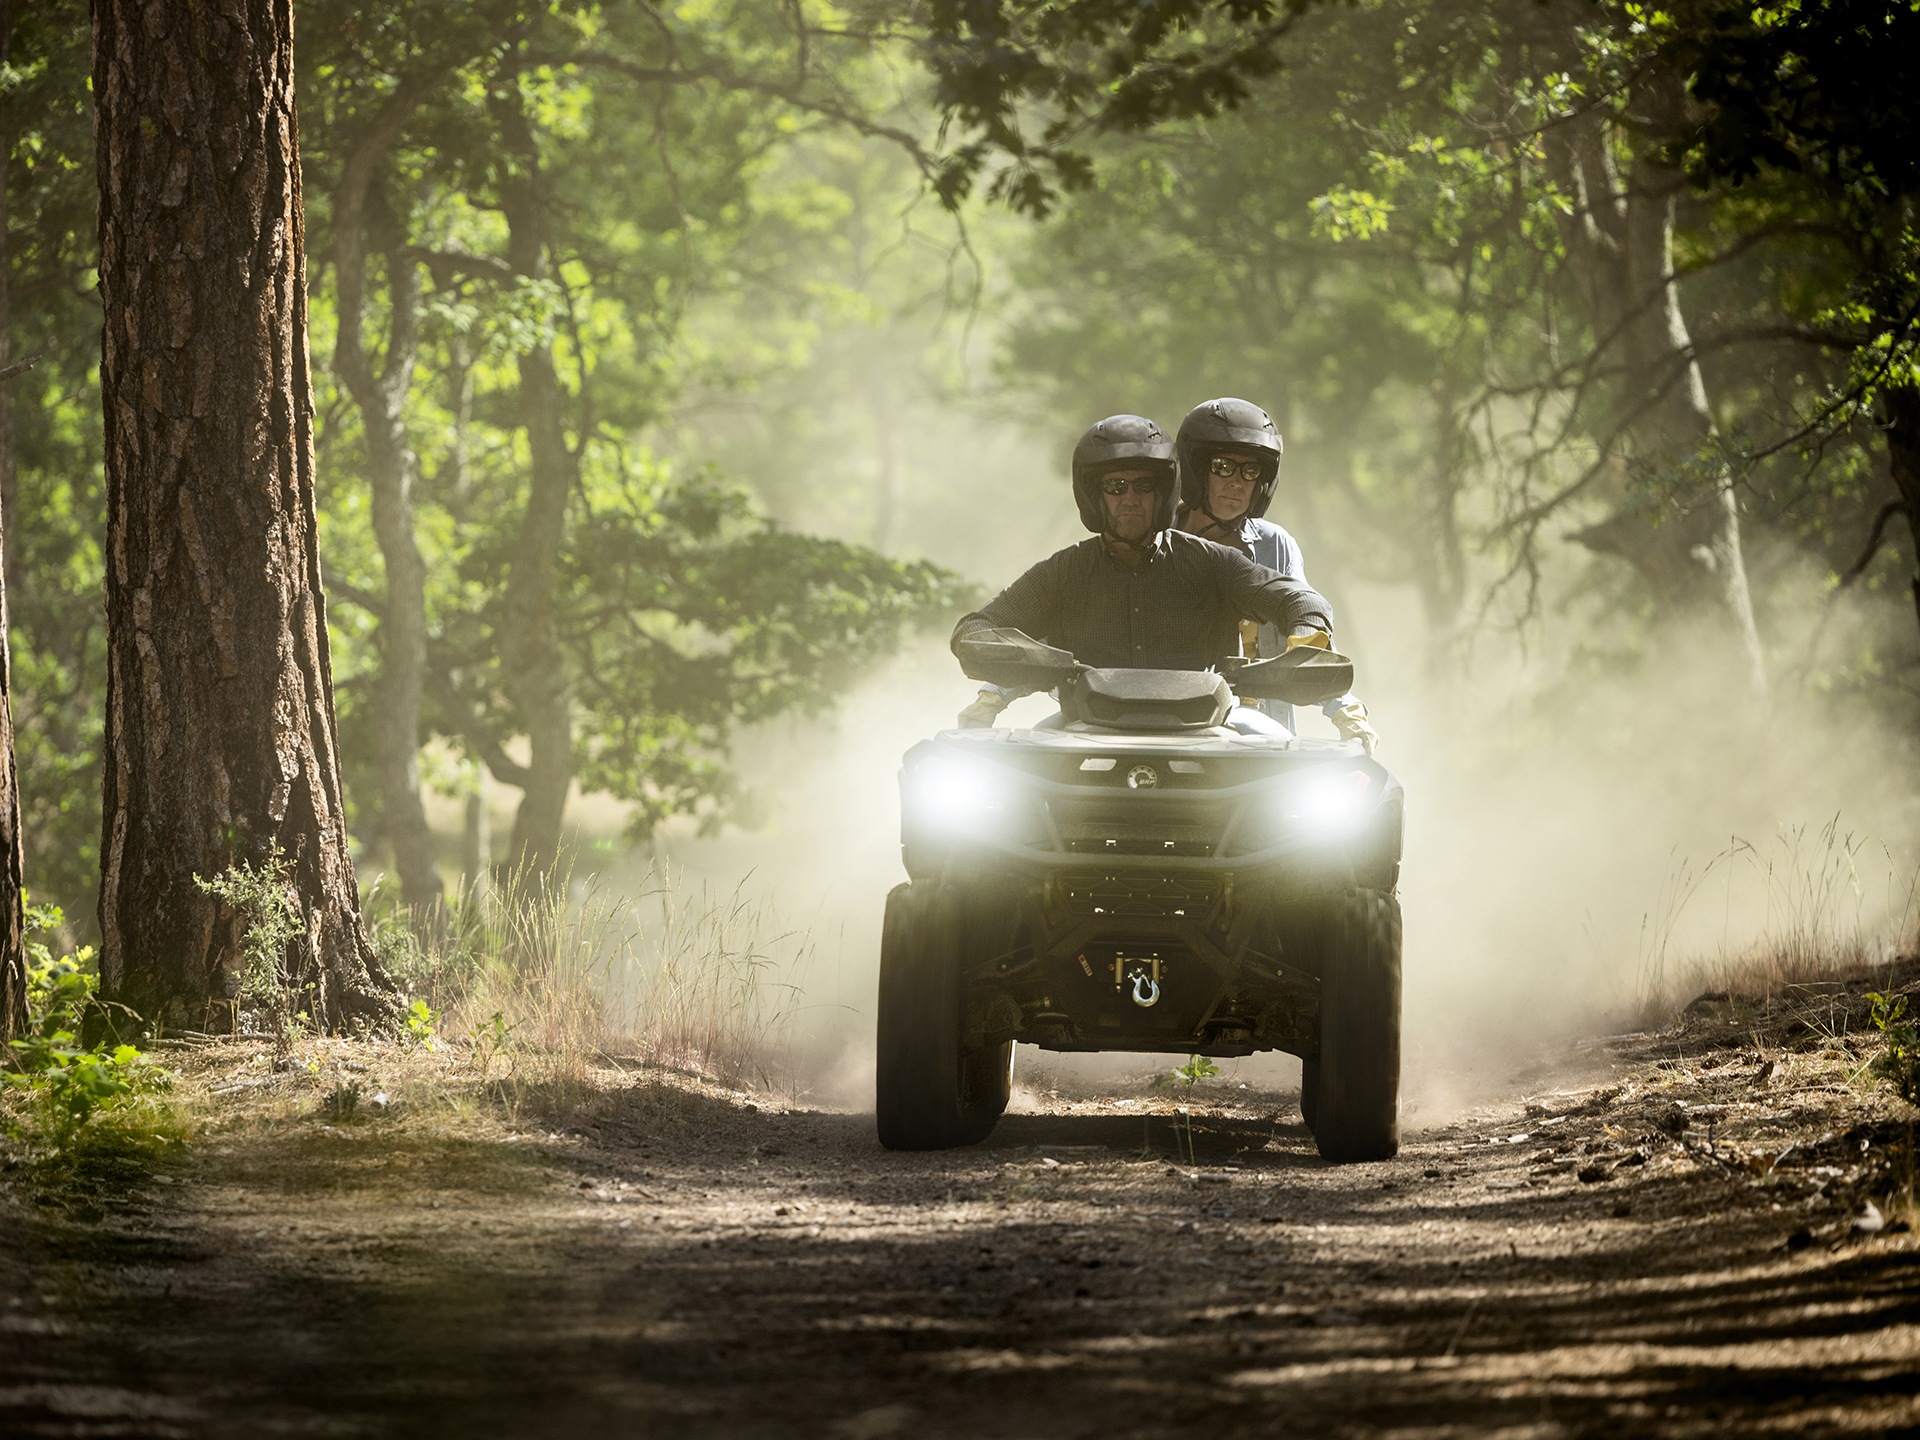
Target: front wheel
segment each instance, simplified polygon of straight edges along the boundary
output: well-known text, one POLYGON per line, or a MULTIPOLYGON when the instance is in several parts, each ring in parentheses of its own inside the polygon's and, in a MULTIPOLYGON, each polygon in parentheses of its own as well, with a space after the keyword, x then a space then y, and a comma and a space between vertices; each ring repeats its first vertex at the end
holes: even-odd
POLYGON ((880 1143, 892 1150, 929 1150, 976 1143, 986 1137, 1005 1108, 1010 1092, 1012 1043, 967 1049, 962 1040, 964 1017, 964 912, 959 893, 951 886, 917 882, 899 886, 889 895, 882 938, 877 1033, 876 1116, 880 1143))
POLYGON ((1390 1159, 1398 1150, 1398 1094, 1400 1063, 1402 926, 1398 900, 1387 892, 1360 889, 1347 892, 1336 905, 1322 968, 1320 1008, 1320 1050, 1312 1096, 1303 1085, 1303 1104, 1321 1156, 1338 1163, 1390 1159))

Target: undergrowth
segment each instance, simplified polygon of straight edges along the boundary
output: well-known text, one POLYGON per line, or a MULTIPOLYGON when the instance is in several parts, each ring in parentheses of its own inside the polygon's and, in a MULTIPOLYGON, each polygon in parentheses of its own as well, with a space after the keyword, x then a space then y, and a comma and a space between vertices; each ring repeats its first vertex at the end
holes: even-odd
POLYGON ((791 1072, 791 1032, 799 1004, 798 974, 812 955, 806 935, 779 929, 766 906, 740 888, 719 894, 659 873, 637 894, 614 893, 596 884, 514 882, 441 906, 425 919, 376 894, 371 910, 374 934, 385 968, 406 994, 405 1030, 416 1045, 453 1044, 465 1050, 476 1078, 516 1104, 535 1091, 558 1098, 582 1094, 596 1065, 631 1060, 688 1071, 730 1086, 777 1087, 791 1072))
POLYGON ((274 1036, 284 1050, 312 1028, 309 1014, 296 1008, 295 990, 287 965, 289 946, 307 933, 290 879, 291 863, 276 845, 267 860, 257 865, 239 861, 212 878, 194 876, 197 887, 223 901, 242 918, 241 966, 237 979, 236 1005, 247 1020, 274 1036))
POLYGON ((98 973, 91 947, 55 957, 42 937, 63 929, 63 916, 56 906, 26 907, 28 970, 26 1030, 9 1044, 11 1064, 3 1073, 8 1099, 3 1117, 11 1164, 24 1162, 42 1174, 75 1182, 123 1180, 150 1169, 164 1151, 177 1142, 176 1128, 163 1098, 171 1076, 134 1044, 87 1038, 105 1004, 98 997, 98 973))
POLYGON ((1869 1023, 1881 1036, 1881 1050, 1868 1066, 1868 1073, 1910 1105, 1920 1106, 1920 1035, 1908 1013, 1909 995, 1891 995, 1874 992, 1867 997, 1871 1004, 1869 1023))
MULTIPOLYGON (((429 1109, 457 1122, 481 1109, 554 1122, 576 1112, 606 1087, 609 1067, 659 1066, 728 1088, 780 1086, 790 1075, 791 1034, 799 1003, 798 973, 812 953, 806 935, 779 930, 766 907, 745 893, 690 888, 661 875, 637 894, 615 894, 593 885, 507 885, 420 916, 374 895, 368 917, 384 967, 404 994, 392 1034, 357 1045, 312 1033, 284 964, 298 930, 283 861, 277 856, 262 865, 236 866, 201 883, 242 919, 234 1040, 269 1042, 231 1055, 225 1037, 179 1034, 157 1043, 218 1058, 214 1068, 183 1063, 180 1083, 132 1043, 89 1043, 89 1017, 102 1009, 92 951, 54 957, 37 937, 32 946, 29 1030, 11 1045, 13 1063, 0 1094, 0 1140, 8 1168, 28 1167, 43 1198, 131 1185, 192 1131, 232 1113, 223 1093, 274 1097, 269 1111, 344 1125, 429 1109)), ((36 909, 31 917, 36 937, 59 926, 58 912, 36 909)))

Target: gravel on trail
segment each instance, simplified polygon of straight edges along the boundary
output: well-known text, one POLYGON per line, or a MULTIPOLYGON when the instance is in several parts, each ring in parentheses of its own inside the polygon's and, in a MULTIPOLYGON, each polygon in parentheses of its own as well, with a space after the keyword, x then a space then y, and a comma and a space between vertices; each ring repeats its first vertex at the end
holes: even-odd
MULTIPOLYGON (((586 1099, 561 1107, 430 1115, 425 1105, 360 1106, 354 1115, 235 1076, 258 1075, 258 1052, 233 1044, 188 1057, 211 1113, 177 1156, 130 1184, 39 1193, 17 1162, 0 1192, 0 1434, 11 1437, 394 1436, 954 1437, 1795 1435, 1920 1433, 1920 1244, 1913 1233, 1912 1111, 1845 1078, 1858 1062, 1844 1038, 1759 1026, 1738 1000, 1708 996, 1673 1030, 1587 1047, 1582 1078, 1410 1132, 1396 1161, 1346 1167, 1320 1161, 1290 1096, 1219 1088, 1193 1092, 1192 1151, 1165 1092, 1041 1098, 977 1148, 911 1156, 880 1150, 868 1115, 823 1113, 639 1066, 600 1074, 586 1099)), ((378 1071, 381 1057, 338 1044, 325 1063, 378 1071)))

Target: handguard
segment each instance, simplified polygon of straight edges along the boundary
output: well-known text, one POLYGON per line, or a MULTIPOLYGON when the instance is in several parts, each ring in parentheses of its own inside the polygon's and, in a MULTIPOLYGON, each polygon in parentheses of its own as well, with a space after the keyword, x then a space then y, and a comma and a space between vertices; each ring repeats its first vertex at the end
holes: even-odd
POLYGON ((1295 705, 1314 705, 1345 696, 1353 686, 1353 663, 1348 657, 1310 644, 1294 647, 1281 656, 1251 661, 1235 658, 1223 661, 1219 669, 1240 698, 1272 699, 1295 705))
POLYGON ((967 677, 1021 692, 1052 689, 1086 668, 1069 652, 1033 639, 1017 628, 981 627, 956 637, 951 647, 967 677))

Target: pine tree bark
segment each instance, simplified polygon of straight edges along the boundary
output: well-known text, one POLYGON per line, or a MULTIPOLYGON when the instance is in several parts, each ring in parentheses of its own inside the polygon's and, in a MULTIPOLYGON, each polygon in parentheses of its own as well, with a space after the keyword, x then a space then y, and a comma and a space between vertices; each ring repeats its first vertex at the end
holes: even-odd
POLYGON ((404 424, 404 407, 418 352, 421 293, 419 267, 407 250, 406 237, 389 216, 381 246, 388 282, 388 325, 382 361, 377 368, 364 336, 370 189, 400 129, 430 86, 420 79, 401 85, 348 156, 334 195, 334 253, 339 319, 333 366, 360 411, 365 440, 374 532, 384 560, 387 605, 380 626, 381 662, 374 719, 384 832, 392 848, 405 902, 421 909, 443 898, 437 851, 420 793, 419 748, 427 647, 426 567, 414 533, 412 490, 420 468, 404 424))
MULTIPOLYGON (((14 496, 14 447, 10 390, 7 381, 0 381, 0 1040, 15 1034, 25 1024, 27 981, 24 924, 24 862, 18 782, 11 711, 10 641, 4 565, 14 496)), ((7 159, 11 153, 10 136, 0 135, 0 372, 11 364, 10 249, 7 243, 8 225, 7 159)), ((0 0, 0 66, 10 59, 12 0, 0 0)))
MULTIPOLYGON (((1575 204, 1562 229, 1597 340, 1596 371, 1609 376, 1611 434, 1602 439, 1616 453, 1614 514, 1572 537, 1591 550, 1623 558, 1638 571, 1668 618, 1709 615, 1737 646, 1751 691, 1764 693, 1767 681, 1745 568, 1737 502, 1730 473, 1706 454, 1716 433, 1703 377, 1679 302, 1672 244, 1676 202, 1686 178, 1644 146, 1622 175, 1602 116, 1594 113, 1560 127, 1552 141, 1562 183, 1575 204)), ((1645 82, 1655 93, 1652 107, 1671 111, 1680 101, 1659 92, 1667 82, 1657 78, 1645 82)))
MULTIPOLYGON (((548 877, 558 865, 564 813, 575 770, 568 679, 556 621, 556 589, 576 461, 565 437, 564 399, 549 343, 540 339, 518 356, 520 410, 529 445, 529 487, 525 517, 510 557, 499 638, 506 687, 529 741, 529 758, 512 837, 509 870, 548 877)), ((508 261, 515 273, 536 280, 550 276, 547 201, 541 192, 539 156, 532 132, 516 97, 498 99, 495 108, 511 167, 501 184, 501 208, 509 228, 508 261)))
POLYGON ((103 323, 102 398, 106 429, 108 662, 101 901, 103 990, 113 998, 165 1024, 205 1025, 213 1002, 231 991, 244 924, 194 883, 231 865, 284 855, 306 932, 283 960, 286 980, 317 1023, 334 1026, 385 1012, 388 995, 362 923, 344 819, 315 511, 304 248, 289 0, 95 0, 94 57, 103 323))

